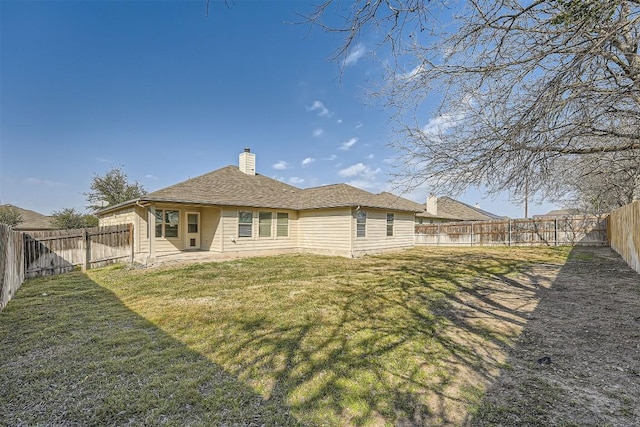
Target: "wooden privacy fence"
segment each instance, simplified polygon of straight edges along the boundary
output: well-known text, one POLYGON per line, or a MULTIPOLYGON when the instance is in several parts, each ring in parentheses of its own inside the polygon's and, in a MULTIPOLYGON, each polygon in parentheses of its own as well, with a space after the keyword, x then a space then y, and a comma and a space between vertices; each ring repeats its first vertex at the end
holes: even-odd
POLYGON ((13 230, 6 225, 0 224, 0 310, 5 307, 8 302, 13 296, 24 280, 24 263, 23 238, 22 233, 13 230))
POLYGON ((83 270, 116 262, 133 262, 133 229, 131 224, 89 228, 84 229, 25 232, 19 232, 0 224, 0 310, 6 305, 26 278, 64 273, 72 270, 77 266, 81 266, 83 270))
POLYGON ((610 246, 635 270, 640 273, 640 201, 636 201, 632 203, 616 210, 611 213, 609 219, 609 226, 610 246))
POLYGON ((81 266, 83 270, 116 262, 127 261, 132 261, 133 251, 133 241, 132 224, 80 229, 29 232, 25 234, 24 245, 25 267, 25 278, 64 273, 72 270, 77 266, 81 266))
POLYGON ((503 245, 507 246, 526 245, 583 245, 604 246, 608 245, 606 218, 586 216, 567 217, 550 219, 528 219, 428 224, 415 225, 415 245, 450 246, 482 246, 503 245))

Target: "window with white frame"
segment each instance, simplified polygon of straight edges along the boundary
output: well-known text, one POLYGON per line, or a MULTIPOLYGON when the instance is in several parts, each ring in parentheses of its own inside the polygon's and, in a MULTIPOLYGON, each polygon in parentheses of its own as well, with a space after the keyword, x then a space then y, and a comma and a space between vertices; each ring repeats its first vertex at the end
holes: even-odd
POLYGON ((238 237, 252 237, 253 215, 253 211, 238 211, 238 237))
POLYGON ((258 214, 259 218, 258 219, 259 237, 271 237, 272 219, 272 212, 260 211, 258 214))
POLYGON ((155 212, 155 237, 174 238, 178 238, 180 212, 177 210, 165 210, 157 209, 155 212))
POLYGON ((278 212, 277 215, 277 237, 288 237, 289 218, 289 214, 285 212, 278 212))
POLYGON ((367 214, 365 210, 356 210, 356 237, 366 237, 366 226, 367 214))
POLYGON ((391 237, 394 235, 394 225, 395 215, 392 213, 387 213, 386 218, 386 236, 391 237))

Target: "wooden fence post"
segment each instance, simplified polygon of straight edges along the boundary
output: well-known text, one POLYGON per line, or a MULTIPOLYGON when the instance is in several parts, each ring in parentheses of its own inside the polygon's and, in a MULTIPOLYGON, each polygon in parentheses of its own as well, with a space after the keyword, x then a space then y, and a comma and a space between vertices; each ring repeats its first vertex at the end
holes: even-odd
POLYGON ((91 257, 91 241, 89 233, 87 229, 84 229, 83 232, 85 247, 85 257, 82 270, 83 271, 90 269, 91 257))

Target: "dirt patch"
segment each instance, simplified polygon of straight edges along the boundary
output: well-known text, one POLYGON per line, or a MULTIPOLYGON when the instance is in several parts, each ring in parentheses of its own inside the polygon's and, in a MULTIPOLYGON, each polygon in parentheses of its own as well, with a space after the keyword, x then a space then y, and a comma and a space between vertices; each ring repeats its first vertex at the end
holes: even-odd
POLYGON ((632 270, 610 248, 575 248, 571 253, 569 259, 550 286, 538 286, 537 295, 539 301, 515 343, 508 353, 507 361, 499 376, 490 386, 483 401, 470 424, 474 426, 540 426, 559 425, 594 426, 623 426, 640 425, 640 328, 640 276, 632 270))

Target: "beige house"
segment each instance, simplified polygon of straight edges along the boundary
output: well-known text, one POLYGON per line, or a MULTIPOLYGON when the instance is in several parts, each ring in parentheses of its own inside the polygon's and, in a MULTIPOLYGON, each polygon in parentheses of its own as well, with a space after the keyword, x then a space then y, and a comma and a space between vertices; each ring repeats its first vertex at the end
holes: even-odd
POLYGON ((137 261, 148 262, 162 255, 194 250, 234 256, 248 256, 303 252, 351 257, 413 247, 414 243, 415 214, 423 210, 425 206, 389 193, 374 194, 345 184, 339 184, 301 189, 255 173, 255 156, 248 148, 240 154, 239 167, 228 166, 148 194, 139 198, 97 212, 101 226, 126 223, 132 223, 134 228, 134 249, 137 261))

